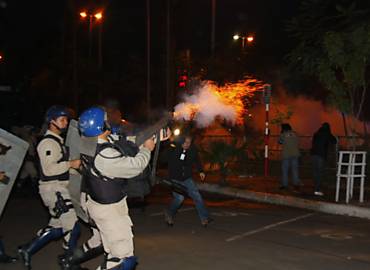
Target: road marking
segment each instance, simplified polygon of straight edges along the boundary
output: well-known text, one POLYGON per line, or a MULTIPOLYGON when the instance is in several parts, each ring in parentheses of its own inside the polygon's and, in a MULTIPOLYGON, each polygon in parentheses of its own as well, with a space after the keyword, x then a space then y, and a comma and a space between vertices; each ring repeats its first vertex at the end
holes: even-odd
POLYGON ((298 217, 283 221, 268 225, 255 230, 250 231, 242 234, 236 235, 226 239, 225 241, 228 242, 234 241, 242 238, 248 236, 270 229, 275 227, 293 222, 310 217, 311 216, 315 214, 313 213, 309 213, 311 214, 306 214, 298 217))
MULTIPOLYGON (((188 207, 190 208, 184 208, 177 211, 179 212, 184 212, 194 210, 194 207, 188 207)), ((161 212, 157 212, 157 213, 150 214, 150 216, 163 216, 164 214, 164 213, 162 210, 161 212)))
POLYGON ((320 237, 334 240, 349 240, 353 238, 351 235, 338 233, 334 233, 330 234, 321 234, 320 237))
POLYGON ((250 214, 243 212, 232 212, 226 211, 223 211, 219 212, 213 212, 212 211, 211 216, 224 217, 228 217, 245 216, 249 216, 250 214))

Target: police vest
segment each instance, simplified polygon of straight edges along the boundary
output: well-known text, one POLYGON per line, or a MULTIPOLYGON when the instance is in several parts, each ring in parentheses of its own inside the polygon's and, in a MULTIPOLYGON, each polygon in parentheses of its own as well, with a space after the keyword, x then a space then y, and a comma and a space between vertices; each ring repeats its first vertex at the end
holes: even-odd
POLYGON ((120 155, 113 157, 109 157, 109 159, 118 158, 125 156, 125 154, 123 153, 111 143, 104 143, 102 144, 98 144, 97 147, 96 152, 94 157, 90 157, 84 156, 81 157, 84 170, 83 172, 84 176, 81 189, 84 191, 95 201, 102 204, 110 204, 118 202, 124 198, 127 194, 126 189, 127 183, 127 179, 123 178, 111 178, 104 175, 96 168, 95 163, 96 158, 104 149, 109 148, 113 148, 120 152, 120 155))
MULTIPOLYGON (((57 162, 59 163, 64 161, 68 161, 69 159, 69 147, 65 146, 61 141, 60 139, 50 134, 44 136, 40 142, 45 139, 51 139, 57 142, 60 147, 60 149, 62 156, 57 162)), ((43 181, 50 181, 54 180, 65 181, 69 180, 70 175, 68 170, 62 174, 47 176, 44 174, 41 166, 41 162, 39 160, 39 166, 40 180, 43 181)))

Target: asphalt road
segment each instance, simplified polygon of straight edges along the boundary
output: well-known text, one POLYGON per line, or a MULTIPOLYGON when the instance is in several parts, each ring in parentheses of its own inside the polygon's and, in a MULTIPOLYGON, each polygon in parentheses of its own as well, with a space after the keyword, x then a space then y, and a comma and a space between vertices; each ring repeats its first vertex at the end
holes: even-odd
MULTIPOLYGON (((168 227, 164 224, 162 212, 169 198, 160 196, 152 199, 145 211, 135 208, 131 209, 131 215, 134 222, 135 252, 139 259, 137 270, 198 270, 210 269, 214 270, 259 269, 310 270, 314 269, 353 270, 370 269, 370 221, 354 218, 311 212, 298 209, 258 204, 223 198, 208 198, 207 202, 211 214, 215 221, 206 228, 201 226, 194 207, 186 202, 176 218, 174 227, 168 227)), ((0 222, 0 231, 9 254, 15 254, 18 245, 28 241, 47 221, 47 214, 38 199, 13 198, 9 202, 0 222)), ((33 257, 33 270, 49 270, 59 269, 55 259, 61 252, 61 241, 51 243, 33 257)), ((10 265, 4 264, 0 265, 0 270, 19 270, 24 269, 20 261, 10 265)), ((102 259, 101 257, 83 265, 94 270, 102 259)), ((89 230, 84 227, 81 242, 89 237, 89 230)))

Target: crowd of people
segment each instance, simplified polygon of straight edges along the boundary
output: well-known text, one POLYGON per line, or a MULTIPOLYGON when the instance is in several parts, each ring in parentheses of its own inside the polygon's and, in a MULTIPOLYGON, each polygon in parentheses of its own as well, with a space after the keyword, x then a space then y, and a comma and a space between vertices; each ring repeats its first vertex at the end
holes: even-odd
MULTIPOLYGON (((282 146, 281 162, 282 176, 280 189, 284 190, 288 188, 288 182, 289 172, 291 172, 294 191, 299 191, 302 184, 299 178, 299 159, 300 155, 299 144, 299 139, 296 133, 288 123, 283 123, 281 126, 281 133, 279 138, 279 142, 282 146)), ((314 134, 312 140, 312 144, 310 152, 312 161, 312 172, 314 183, 314 190, 313 194, 317 196, 325 196, 321 189, 321 181, 330 145, 334 145, 337 144, 337 138, 331 133, 330 124, 325 122, 314 134)))
MULTIPOLYGON (((107 111, 102 107, 92 107, 82 113, 79 117, 78 127, 81 134, 85 137, 96 138, 96 150, 94 156, 87 156, 81 155, 81 159, 71 159, 69 149, 65 142, 65 136, 69 121, 69 114, 66 108, 59 106, 52 106, 46 113, 45 122, 47 129, 37 144, 36 150, 39 173, 38 189, 42 200, 50 215, 50 220, 44 228, 40 229, 34 238, 27 243, 20 245, 18 250, 19 256, 27 269, 32 269, 32 257, 41 249, 54 240, 62 239, 63 254, 57 257, 62 270, 71 270, 84 269, 79 264, 104 253, 104 260, 98 269, 127 270, 134 269, 137 262, 134 252, 132 225, 127 204, 127 182, 141 174, 147 167, 151 158, 151 153, 156 145, 155 138, 151 136, 133 153, 125 148, 121 141, 111 135, 118 127, 109 122, 107 111), (81 192, 81 206, 88 215, 92 236, 85 244, 77 245, 81 229, 80 221, 72 204, 68 184, 72 173, 82 173, 81 192)), ((191 145, 191 140, 188 136, 180 145, 182 149, 178 164, 169 163, 170 174, 174 181, 180 181, 187 187, 187 192, 196 202, 202 225, 206 226, 211 220, 202 199, 191 178, 191 168, 195 161, 203 180, 205 175, 201 169, 198 154, 191 145), (185 175, 172 173, 178 169, 186 171, 185 175)), ((15 258, 6 254, 1 241, 0 244, 0 263, 7 263, 15 262, 15 258)), ((183 200, 182 195, 174 193, 176 203, 171 206, 173 216, 183 200)), ((171 137, 171 130, 161 130, 159 140, 164 141, 171 137)), ((1 177, 5 178, 5 173, 1 172, 1 177)), ((171 160, 176 157, 172 154, 171 160)))
MULTIPOLYGON (((67 109, 61 106, 52 106, 46 113, 45 122, 47 129, 35 148, 30 149, 28 154, 38 158, 27 161, 37 162, 40 169, 38 175, 38 190, 43 202, 50 214, 50 219, 47 225, 39 231, 33 239, 19 247, 19 256, 27 269, 31 269, 32 256, 52 241, 62 239, 63 253, 58 258, 62 270, 73 270, 84 269, 79 264, 104 253, 105 259, 98 269, 125 270, 134 269, 138 260, 134 255, 134 248, 132 226, 127 203, 127 183, 146 169, 150 161, 156 142, 154 137, 150 137, 132 153, 129 153, 121 141, 110 135, 117 130, 117 125, 109 122, 107 111, 102 107, 92 107, 86 110, 79 116, 78 125, 80 133, 85 137, 96 138, 96 150, 92 157, 81 155, 81 159, 71 159, 65 141, 65 135, 69 122, 69 114, 67 109), (80 221, 72 204, 68 184, 72 173, 82 173, 81 194, 80 202, 89 219, 89 226, 92 232, 91 239, 79 246, 78 241, 81 229, 80 221)), ((168 141, 165 152, 168 166, 168 177, 178 189, 173 189, 173 200, 164 212, 165 221, 168 226, 173 226, 176 213, 181 206, 185 197, 189 197, 193 200, 200 219, 200 223, 205 227, 213 220, 210 216, 199 191, 193 180, 193 167, 197 169, 201 180, 206 179, 197 149, 190 134, 184 135, 176 139, 171 136, 171 131, 168 129, 160 133, 160 140, 168 141)), ((298 136, 289 124, 283 123, 279 142, 282 146, 282 155, 281 166, 282 170, 281 189, 287 189, 289 185, 289 172, 291 171, 294 190, 299 190, 302 184, 299 177, 298 166, 300 154, 298 136)), ((337 140, 331 133, 329 123, 324 123, 313 136, 311 153, 312 157, 314 186, 314 195, 323 196, 320 185, 325 162, 330 144, 336 144, 337 140)), ((17 259, 6 254, 3 244, 0 239, 0 263, 11 263, 17 259)), ((35 172, 28 168, 27 177, 36 178, 35 172)), ((0 171, 0 181, 5 181, 6 174, 0 171)))

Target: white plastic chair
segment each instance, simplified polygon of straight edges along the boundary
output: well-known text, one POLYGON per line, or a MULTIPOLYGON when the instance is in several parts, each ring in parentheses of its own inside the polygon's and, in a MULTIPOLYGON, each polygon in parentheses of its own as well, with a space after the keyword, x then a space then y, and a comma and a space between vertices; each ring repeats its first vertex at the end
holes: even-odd
POLYGON ((355 180, 360 179, 360 192, 359 201, 362 203, 364 199, 364 185, 366 174, 365 176, 366 160, 366 151, 339 151, 339 157, 337 171, 336 196, 335 201, 339 202, 340 184, 342 178, 346 179, 346 203, 349 203, 349 201, 353 196, 353 189, 355 180))

